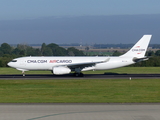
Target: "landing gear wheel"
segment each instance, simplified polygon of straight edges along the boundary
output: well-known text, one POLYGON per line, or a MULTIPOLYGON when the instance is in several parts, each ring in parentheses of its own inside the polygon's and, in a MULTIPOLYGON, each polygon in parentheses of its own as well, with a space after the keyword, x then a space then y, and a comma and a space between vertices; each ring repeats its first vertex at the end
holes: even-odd
POLYGON ((25 76, 25 72, 23 70, 22 72, 23 76, 25 76))
POLYGON ((84 74, 82 73, 74 73, 74 76, 77 77, 84 77, 84 74))

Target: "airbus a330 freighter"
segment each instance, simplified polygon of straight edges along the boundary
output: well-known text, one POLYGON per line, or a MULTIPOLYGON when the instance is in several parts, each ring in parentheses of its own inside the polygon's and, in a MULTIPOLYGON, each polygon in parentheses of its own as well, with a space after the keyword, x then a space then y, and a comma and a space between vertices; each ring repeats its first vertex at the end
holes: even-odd
POLYGON ((148 57, 145 56, 150 40, 152 36, 153 35, 144 35, 128 52, 120 56, 116 57, 111 56, 101 57, 96 56, 92 57, 87 56, 81 57, 72 57, 66 56, 68 57, 47 56, 37 57, 38 56, 32 57, 22 57, 14 59, 10 62, 9 61, 8 66, 15 68, 18 70, 22 71, 23 74, 23 76, 25 71, 36 70, 47 70, 52 71, 53 74, 58 75, 68 74, 73 71, 73 73, 74 71, 76 76, 83 76, 82 71, 97 70, 105 70, 117 68, 129 65, 146 60, 148 60, 148 57))

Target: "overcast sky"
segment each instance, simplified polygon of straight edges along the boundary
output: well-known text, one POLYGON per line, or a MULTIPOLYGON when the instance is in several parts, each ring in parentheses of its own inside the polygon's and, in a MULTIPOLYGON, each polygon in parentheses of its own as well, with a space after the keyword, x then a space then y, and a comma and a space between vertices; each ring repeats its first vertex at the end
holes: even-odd
POLYGON ((96 43, 134 43, 138 41, 143 34, 153 34, 153 38, 151 43, 156 43, 160 44, 160 33, 159 35, 160 27, 160 0, 96 0, 0 0, 0 44, 5 42, 14 44, 18 44, 25 43, 30 44, 53 43, 89 43, 89 44, 96 43))
POLYGON ((75 16, 94 15, 123 15, 130 14, 128 15, 137 14, 159 14, 160 12, 160 0, 0 0, 0 20, 21 19, 29 19, 41 17, 54 16, 75 16))

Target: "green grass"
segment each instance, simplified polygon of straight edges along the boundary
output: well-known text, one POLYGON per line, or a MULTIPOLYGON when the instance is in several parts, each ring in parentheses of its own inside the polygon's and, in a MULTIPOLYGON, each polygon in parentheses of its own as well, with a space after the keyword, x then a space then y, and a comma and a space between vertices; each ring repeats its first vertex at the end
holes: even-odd
MULTIPOLYGON (((110 70, 96 71, 87 71, 82 73, 87 74, 100 74, 109 73, 113 73, 124 74, 122 73, 131 74, 160 74, 160 67, 123 67, 121 68, 114 69, 110 70)), ((5 68, 1 67, 0 70, 0 74, 21 74, 21 71, 15 70, 17 69, 9 68, 5 68)), ((27 71, 24 73, 29 74, 52 74, 51 71, 27 71)))
MULTIPOLYGON (((8 74, 12 75, 13 74, 22 74, 22 72, 13 68, 7 67, 0 67, 0 75, 4 75, 8 74)), ((27 71, 24 73, 29 74, 52 74, 51 71, 27 71)))
POLYGON ((124 74, 122 73, 131 74, 160 74, 160 67, 124 67, 115 69, 110 70, 98 71, 87 71, 83 73, 92 74, 98 74, 109 73, 113 73, 124 74))
POLYGON ((158 79, 135 79, 131 80, 125 79, 116 79, 112 80, 106 79, 96 79, 92 80, 84 79, 68 80, 64 79, 66 80, 0 80, 0 103, 140 103, 144 102, 149 103, 155 103, 160 102, 160 80, 158 79))
MULTIPOLYGON (((134 79, 130 80, 126 79, 92 79, 94 80, 88 79, 74 79, 70 80, 68 79, 62 80, 58 79, 50 80, 27 80, 24 79, 20 80, 0 80, 0 103, 139 103, 143 102, 148 103, 153 103, 160 102, 160 79, 134 79)), ((86 74, 94 74, 113 73, 117 73, 122 74, 120 73, 135 74, 160 74, 160 67, 124 67, 120 68, 111 70, 99 71, 93 71, 83 72, 86 74)), ((11 68, 0 68, 0 74, 21 74, 21 72, 15 69, 11 68)), ((25 74, 51 74, 51 71, 29 71, 25 74)))

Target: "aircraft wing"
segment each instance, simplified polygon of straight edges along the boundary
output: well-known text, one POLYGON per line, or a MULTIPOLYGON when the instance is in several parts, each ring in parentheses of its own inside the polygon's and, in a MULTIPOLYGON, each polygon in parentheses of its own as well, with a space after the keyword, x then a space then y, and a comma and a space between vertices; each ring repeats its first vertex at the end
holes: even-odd
POLYGON ((98 63, 102 63, 107 62, 111 59, 109 58, 103 61, 91 62, 77 63, 65 65, 69 68, 72 69, 78 68, 82 69, 86 67, 91 67, 98 63))

